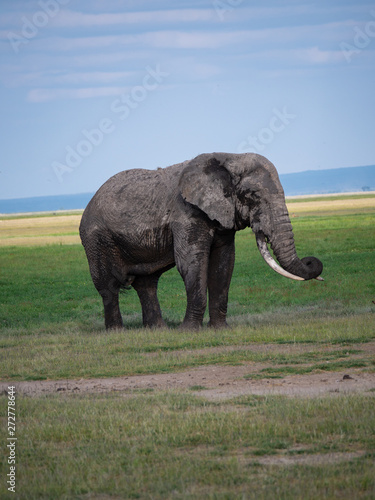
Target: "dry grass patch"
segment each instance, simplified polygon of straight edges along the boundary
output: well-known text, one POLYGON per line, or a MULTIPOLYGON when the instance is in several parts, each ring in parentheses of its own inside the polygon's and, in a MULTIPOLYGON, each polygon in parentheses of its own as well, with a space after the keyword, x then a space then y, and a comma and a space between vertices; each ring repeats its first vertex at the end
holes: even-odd
MULTIPOLYGON (((50 244, 80 244, 78 229, 82 214, 68 214, 60 215, 37 216, 33 217, 27 216, 8 217, 0 219, 0 246, 14 245, 19 246, 42 246, 50 244)), ((353 214, 357 213, 361 214, 374 212, 375 207, 375 195, 362 195, 329 197, 329 199, 320 198, 312 200, 308 198, 288 199, 287 204, 291 217, 312 215, 316 216, 353 214)))
POLYGON ((51 216, 30 218, 8 219, 4 219, 0 220, 0 246, 4 246, 15 245, 19 246, 31 245, 29 246, 52 244, 71 244, 80 243, 80 239, 78 233, 81 215, 66 215, 62 216, 51 216))
POLYGON ((48 236, 30 236, 7 238, 4 239, 0 238, 0 247, 5 246, 34 246, 59 245, 65 245, 80 244, 81 242, 79 235, 50 235, 48 236))
POLYGON ((298 200, 294 201, 290 200, 287 203, 288 209, 291 216, 296 215, 300 216, 303 215, 324 215, 339 214, 341 215, 357 213, 368 213, 373 211, 375 207, 375 196, 373 197, 353 198, 310 201, 302 201, 298 200))

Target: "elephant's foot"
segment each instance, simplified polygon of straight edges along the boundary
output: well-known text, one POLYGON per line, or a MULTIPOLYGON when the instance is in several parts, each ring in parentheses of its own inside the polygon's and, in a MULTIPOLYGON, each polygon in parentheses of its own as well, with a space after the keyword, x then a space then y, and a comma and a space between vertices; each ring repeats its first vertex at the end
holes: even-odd
POLYGON ((202 327, 202 322, 199 322, 191 320, 184 320, 182 324, 181 324, 179 328, 180 330, 197 331, 201 329, 202 327))
POLYGON ((104 310, 105 326, 107 330, 119 329, 123 329, 123 322, 120 310, 119 303, 118 292, 111 291, 107 288, 105 288, 99 292, 103 300, 104 310))
POLYGON ((105 326, 107 330, 110 330, 121 329, 124 327, 122 317, 117 307, 113 310, 112 308, 107 307, 105 310, 105 326))
POLYGON ((154 329, 166 329, 170 328, 168 326, 162 318, 158 318, 157 320, 153 321, 147 321, 143 323, 144 325, 144 327, 154 329))
POLYGON ((211 320, 208 322, 208 326, 209 328, 218 329, 225 329, 229 328, 229 326, 225 319, 223 320, 217 320, 215 321, 211 320))
POLYGON ((123 329, 124 327, 124 326, 121 318, 121 322, 107 322, 106 320, 105 324, 106 330, 116 330, 123 329))
POLYGON ((166 324, 162 317, 160 308, 158 303, 153 305, 155 306, 150 308, 150 304, 146 304, 148 305, 142 309, 142 314, 143 326, 147 328, 155 329, 162 328, 167 328, 166 324))

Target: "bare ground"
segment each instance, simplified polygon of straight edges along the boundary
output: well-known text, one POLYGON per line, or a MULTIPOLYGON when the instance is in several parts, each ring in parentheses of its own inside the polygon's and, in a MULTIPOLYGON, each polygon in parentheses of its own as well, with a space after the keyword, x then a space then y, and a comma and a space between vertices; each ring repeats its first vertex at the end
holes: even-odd
MULTIPOLYGON (((303 397, 357 393, 364 393, 375 396, 375 371, 362 368, 351 368, 344 371, 327 371, 317 370, 304 375, 289 375, 279 379, 261 378, 252 379, 251 374, 258 375, 261 369, 278 366, 271 363, 248 362, 237 366, 221 365, 202 366, 185 371, 175 373, 127 376, 114 378, 54 380, 11 382, 0 382, 0 394, 4 393, 9 385, 16 385, 16 392, 31 396, 55 393, 73 394, 102 393, 118 391, 127 395, 138 391, 157 390, 191 390, 193 394, 198 394, 210 400, 219 400, 248 395, 279 395, 303 397)), ((208 348, 203 351, 214 350, 221 351, 246 348, 261 351, 287 352, 290 354, 318 350, 318 345, 302 345, 252 344, 252 346, 215 348, 208 348)), ((375 357, 375 342, 350 346, 351 349, 359 349, 360 355, 351 354, 350 359, 360 358, 373 361, 375 357)), ((323 349, 329 351, 342 350, 342 346, 328 346, 323 349)), ((180 351, 176 351, 174 355, 179 356, 180 351)), ((319 346, 320 352, 323 346, 319 346)))

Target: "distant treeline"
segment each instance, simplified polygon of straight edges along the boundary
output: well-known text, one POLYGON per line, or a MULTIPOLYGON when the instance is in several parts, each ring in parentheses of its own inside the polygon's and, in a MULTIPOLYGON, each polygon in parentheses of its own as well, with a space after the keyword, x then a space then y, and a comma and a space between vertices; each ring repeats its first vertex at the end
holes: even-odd
POLYGON ((280 179, 287 196, 335 193, 375 191, 375 165, 370 166, 342 168, 334 169, 307 171, 297 173, 285 174, 280 174, 280 179))

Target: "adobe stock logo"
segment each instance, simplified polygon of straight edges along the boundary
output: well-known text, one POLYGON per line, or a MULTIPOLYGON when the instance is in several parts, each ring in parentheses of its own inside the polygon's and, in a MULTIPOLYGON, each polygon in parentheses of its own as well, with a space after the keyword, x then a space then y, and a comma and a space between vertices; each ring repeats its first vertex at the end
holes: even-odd
POLYGON ((84 158, 90 156, 94 149, 102 143, 105 135, 112 133, 115 129, 113 122, 108 118, 103 118, 99 122, 97 127, 90 130, 84 129, 81 132, 84 138, 79 141, 74 148, 68 144, 65 148, 66 151, 65 164, 55 161, 51 164, 56 176, 60 183, 63 181, 63 175, 72 171, 78 167, 82 162, 84 158))
POLYGON ((234 10, 234 9, 242 4, 244 0, 212 0, 212 4, 214 8, 216 13, 221 21, 224 21, 225 16, 227 12, 230 12, 234 10))
POLYGON ((81 137, 74 147, 70 145, 65 146, 65 162, 53 161, 51 165, 57 179, 62 184, 64 174, 72 172, 80 166, 84 159, 90 156, 97 147, 99 147, 107 136, 116 130, 116 126, 115 122, 112 118, 116 117, 122 121, 128 118, 134 110, 138 108, 142 102, 146 100, 151 91, 155 91, 169 74, 168 72, 162 71, 158 63, 154 69, 149 66, 146 67, 146 73, 143 77, 141 85, 133 86, 128 93, 123 93, 113 100, 110 106, 110 110, 113 114, 111 118, 105 117, 100 120, 94 128, 81 130, 81 137))
POLYGON ((49 22, 53 18, 61 11, 61 5, 66 5, 72 0, 41 0, 37 3, 42 9, 37 11, 30 17, 22 16, 21 20, 22 22, 21 34, 10 32, 6 35, 15 53, 19 52, 21 46, 28 44, 31 40, 37 36, 39 29, 45 27, 49 22))
POLYGON ((276 135, 285 130, 286 128, 297 116, 288 112, 285 105, 281 111, 276 108, 272 109, 273 114, 269 121, 268 126, 260 129, 256 136, 248 136, 247 139, 239 144, 237 149, 239 153, 242 153, 250 151, 261 152, 265 149, 268 144, 272 143, 276 135))
MULTIPOLYGON (((362 29, 358 26, 353 27, 354 34, 353 38, 352 43, 345 42, 341 42, 340 45, 341 50, 344 55, 347 62, 350 63, 353 56, 360 53, 371 43, 371 39, 375 38, 375 20, 370 20, 372 21, 368 21, 362 29)), ((370 15, 375 19, 375 10, 370 11, 370 15)))

